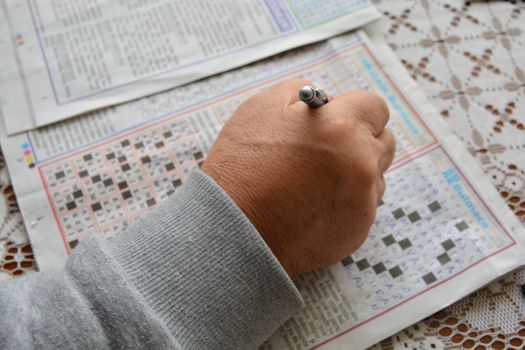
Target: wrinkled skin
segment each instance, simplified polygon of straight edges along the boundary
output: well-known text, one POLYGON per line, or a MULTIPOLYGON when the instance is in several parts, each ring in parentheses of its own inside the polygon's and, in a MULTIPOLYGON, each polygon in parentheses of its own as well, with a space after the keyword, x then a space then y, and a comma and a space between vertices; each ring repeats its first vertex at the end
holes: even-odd
POLYGON ((296 78, 280 84, 250 98, 241 105, 221 131, 202 168, 210 176, 226 191, 251 221, 291 277, 333 264, 352 253, 363 243, 374 220, 377 204, 385 190, 384 173, 392 162, 395 150, 395 142, 392 133, 385 126, 389 117, 388 108, 381 98, 373 94, 362 92, 343 93, 319 108, 313 109, 298 100, 298 90, 310 82, 296 78))

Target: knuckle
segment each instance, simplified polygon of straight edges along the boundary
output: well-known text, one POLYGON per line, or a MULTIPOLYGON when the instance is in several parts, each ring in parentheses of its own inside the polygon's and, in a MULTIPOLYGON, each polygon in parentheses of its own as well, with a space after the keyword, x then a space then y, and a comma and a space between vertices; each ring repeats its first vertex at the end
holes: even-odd
POLYGON ((389 111, 388 107, 385 102, 381 97, 374 93, 362 92, 358 100, 360 102, 356 103, 354 112, 358 118, 362 120, 364 119, 369 120, 372 118, 372 120, 376 119, 382 123, 386 123, 389 117, 389 111))
POLYGON ((384 115, 389 115, 389 110, 387 105, 383 98, 382 98, 378 95, 374 93, 365 92, 365 100, 369 105, 382 111, 384 115))
POLYGON ((351 118, 339 117, 327 119, 327 123, 326 123, 324 128, 324 132, 328 139, 336 143, 340 143, 347 139, 356 132, 357 122, 355 119, 351 118))

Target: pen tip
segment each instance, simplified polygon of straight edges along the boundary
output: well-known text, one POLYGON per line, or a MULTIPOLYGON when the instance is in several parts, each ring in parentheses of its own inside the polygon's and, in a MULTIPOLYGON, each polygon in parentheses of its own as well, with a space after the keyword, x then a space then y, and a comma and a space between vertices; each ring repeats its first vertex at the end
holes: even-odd
POLYGON ((305 86, 301 88, 299 92, 299 96, 300 100, 304 101, 304 102, 312 100, 315 96, 315 90, 310 86, 305 86))

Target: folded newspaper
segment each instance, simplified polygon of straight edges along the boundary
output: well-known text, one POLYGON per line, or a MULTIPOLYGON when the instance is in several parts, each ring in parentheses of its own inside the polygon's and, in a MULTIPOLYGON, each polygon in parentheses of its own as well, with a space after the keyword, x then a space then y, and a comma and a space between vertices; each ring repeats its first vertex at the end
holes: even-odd
MULTIPOLYGON (((244 99, 282 80, 298 76, 309 79, 332 95, 354 89, 376 92, 387 101, 392 115, 388 125, 397 137, 397 153, 392 166, 386 175, 387 188, 368 239, 358 250, 335 265, 303 276, 296 283, 306 303, 304 309, 285 324, 261 347, 265 350, 298 349, 363 349, 458 300, 494 279, 524 264, 525 232, 461 143, 447 128, 425 97, 387 48, 374 46, 363 32, 334 38, 319 44, 291 51, 245 67, 162 93, 29 132, 2 138, 2 146, 40 270, 48 270, 62 266, 66 258, 85 235, 96 234, 109 239, 176 191, 192 170, 200 166, 219 131, 235 109, 244 99)), ((16 120, 15 114, 4 117, 16 120)))
POLYGON ((3 0, 0 5, 0 26, 5 24, 8 34, 0 38, 0 53, 3 62, 0 74, 0 94, 3 99, 3 114, 17 115, 16 120, 9 118, 5 121, 8 135, 27 130, 89 111, 142 97, 228 70, 289 49, 328 38, 359 27, 380 16, 368 0, 176 0, 93 1, 77 0, 3 0))

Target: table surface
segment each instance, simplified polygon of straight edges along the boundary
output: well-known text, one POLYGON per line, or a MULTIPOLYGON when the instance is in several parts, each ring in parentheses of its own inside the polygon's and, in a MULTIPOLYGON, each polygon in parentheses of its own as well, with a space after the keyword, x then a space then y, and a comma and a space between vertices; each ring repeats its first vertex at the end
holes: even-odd
MULTIPOLYGON (((454 132, 478 161, 510 208, 525 226, 525 2, 512 0, 484 2, 476 1, 469 2, 430 0, 371 0, 384 16, 382 23, 385 39, 398 56, 409 73, 417 82, 454 132)), ((520 287, 525 283, 525 268, 506 276, 462 300, 374 346, 375 350, 406 349, 525 349, 525 300, 520 287)), ((36 272, 36 265, 3 159, 0 152, 0 218, 0 281, 36 272)))

